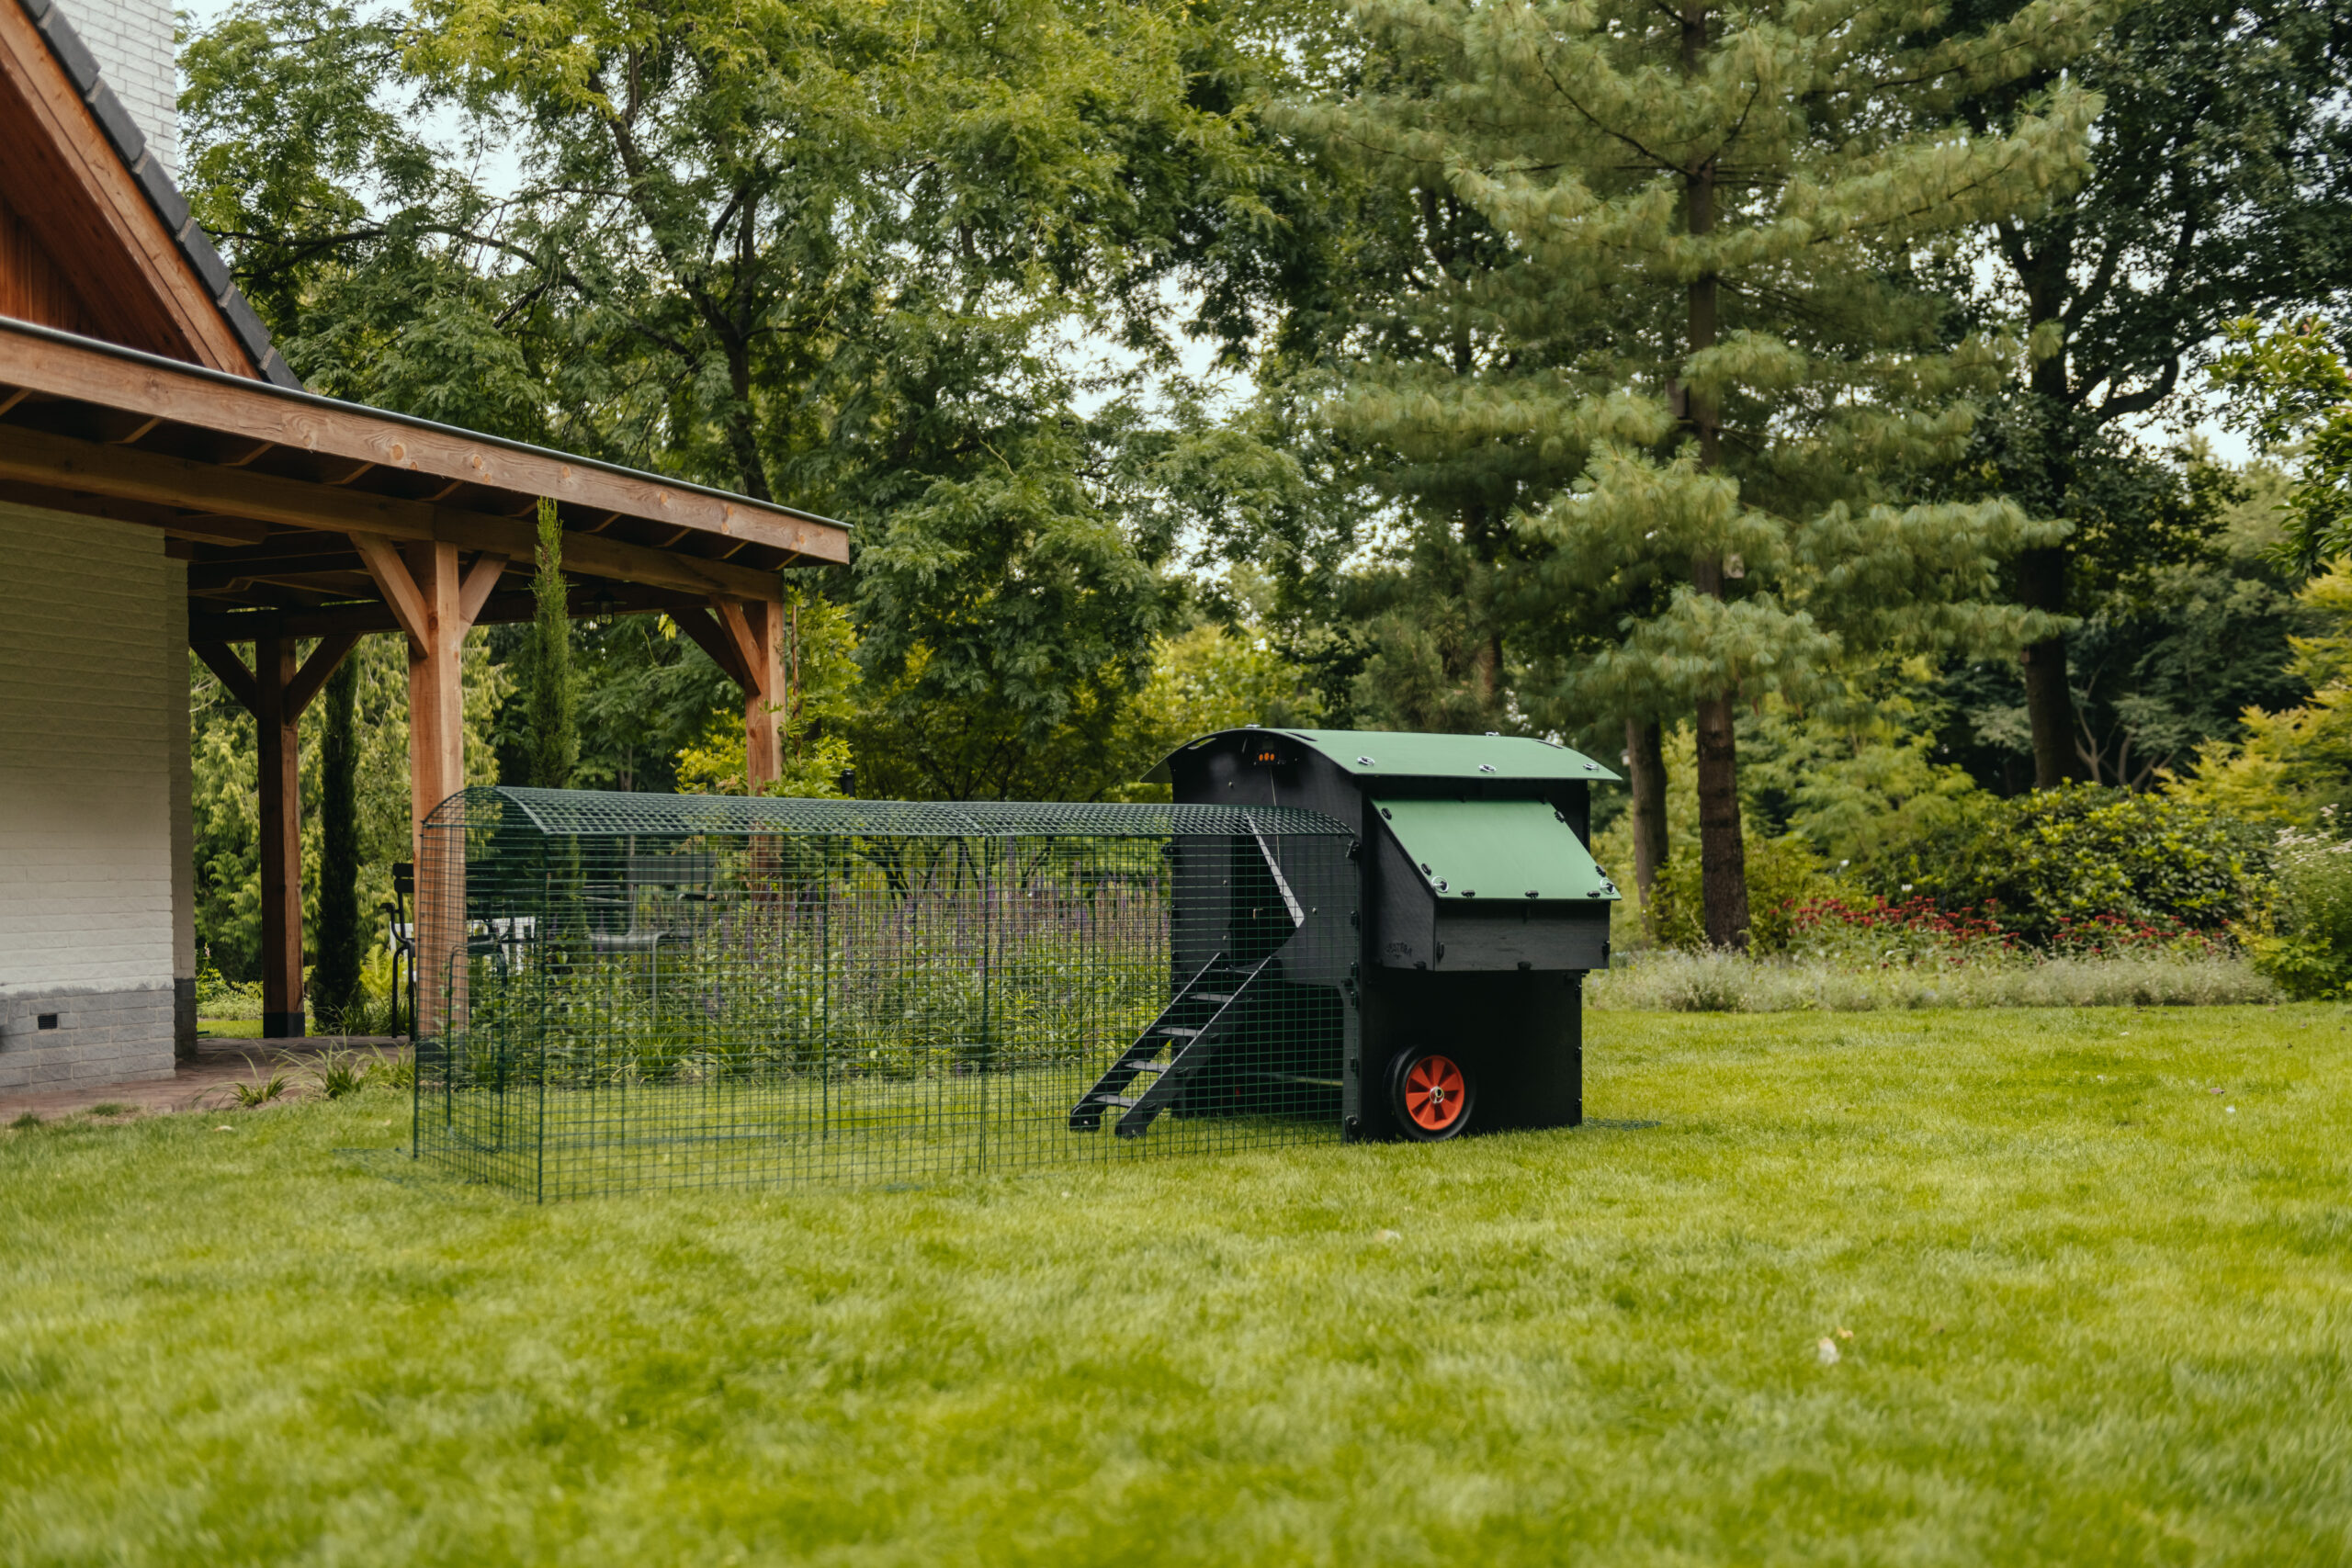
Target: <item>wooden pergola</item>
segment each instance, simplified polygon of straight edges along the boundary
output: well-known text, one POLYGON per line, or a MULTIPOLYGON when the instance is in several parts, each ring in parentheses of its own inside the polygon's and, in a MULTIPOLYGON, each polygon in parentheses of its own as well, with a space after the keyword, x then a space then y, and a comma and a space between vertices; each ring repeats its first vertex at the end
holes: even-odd
MULTIPOLYGON (((417 822, 464 784, 458 649, 469 627, 532 617, 537 505, 544 496, 557 504, 575 614, 667 613, 742 689, 749 772, 754 784, 777 776, 782 623, 779 568, 848 559, 843 525, 791 509, 322 397, 290 387, 0 316, 0 500, 155 528, 187 566, 190 645, 255 717, 259 732, 265 1033, 300 1033, 303 1021, 297 727, 300 712, 362 635, 399 631, 408 639, 413 815, 417 822)), ((454 934, 419 931, 421 952, 454 934)))

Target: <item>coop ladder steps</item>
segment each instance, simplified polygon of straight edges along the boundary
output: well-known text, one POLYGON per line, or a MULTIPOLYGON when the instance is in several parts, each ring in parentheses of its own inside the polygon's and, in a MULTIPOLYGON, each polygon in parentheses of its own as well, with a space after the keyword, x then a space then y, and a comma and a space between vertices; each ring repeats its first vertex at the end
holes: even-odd
POLYGON ((1071 1110, 1069 1122, 1074 1131, 1095 1131, 1108 1110, 1122 1111, 1115 1129, 1122 1137, 1140 1137, 1158 1115, 1171 1106, 1186 1081, 1205 1063, 1214 1049, 1216 1034, 1270 958, 1245 968, 1228 967, 1221 952, 1181 987, 1174 998, 1071 1110), (1152 1075, 1150 1086, 1138 1095, 1126 1093, 1144 1074, 1152 1075), (1167 1061, 1153 1060, 1163 1048, 1170 1052, 1167 1061))

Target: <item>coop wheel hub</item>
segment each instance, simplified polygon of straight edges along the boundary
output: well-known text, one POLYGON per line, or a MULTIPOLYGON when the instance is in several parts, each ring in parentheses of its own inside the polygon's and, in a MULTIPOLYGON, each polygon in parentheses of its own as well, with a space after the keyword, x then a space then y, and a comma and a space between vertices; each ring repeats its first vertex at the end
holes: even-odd
POLYGON ((1441 1132, 1457 1121, 1464 1109, 1464 1080, 1460 1068, 1450 1057, 1432 1055, 1420 1059, 1408 1069, 1406 1079, 1407 1110, 1418 1125, 1430 1132, 1441 1132))
POLYGON ((1392 1077, 1391 1101, 1401 1132, 1408 1138, 1429 1141, 1449 1138, 1466 1126, 1476 1098, 1470 1076, 1454 1057, 1437 1052, 1409 1053, 1398 1059, 1392 1077))

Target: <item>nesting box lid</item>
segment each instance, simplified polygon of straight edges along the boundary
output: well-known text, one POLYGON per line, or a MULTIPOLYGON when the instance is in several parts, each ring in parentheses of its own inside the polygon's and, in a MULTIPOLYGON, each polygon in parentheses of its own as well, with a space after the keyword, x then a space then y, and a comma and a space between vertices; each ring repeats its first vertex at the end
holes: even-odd
POLYGON ((1434 897, 1446 902, 1511 903, 1533 899, 1611 901, 1621 897, 1617 888, 1552 806, 1541 800, 1466 800, 1374 798, 1372 804, 1434 897))
MULTIPOLYGON (((1283 737, 1306 745, 1362 784, 1383 778, 1618 781, 1618 775, 1592 759, 1572 750, 1529 738, 1404 732, 1267 728, 1259 733, 1283 737)), ((1165 759, 1147 776, 1161 783, 1169 779, 1169 764, 1165 759)), ((1189 741, 1180 751, 1196 747, 1229 730, 1189 741)))

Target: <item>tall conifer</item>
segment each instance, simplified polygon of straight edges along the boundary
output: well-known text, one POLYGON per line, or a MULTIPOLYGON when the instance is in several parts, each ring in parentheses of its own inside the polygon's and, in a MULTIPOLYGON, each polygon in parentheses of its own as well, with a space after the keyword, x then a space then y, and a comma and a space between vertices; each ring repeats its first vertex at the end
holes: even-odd
POLYGON ((1513 445, 1580 477, 1515 515, 1516 585, 1533 674, 1522 705, 1578 725, 1695 718, 1707 937, 1744 946, 1748 923, 1733 721, 1738 705, 1776 694, 1806 703, 1832 698, 1857 652, 2008 643, 2047 627, 1998 598, 1997 557, 2052 534, 2006 503, 1905 505, 1905 470, 1951 457, 1971 425, 1962 395, 1997 369, 2002 345, 1975 340, 1939 352, 1939 304, 1905 284, 1915 259, 1973 223, 2031 209, 2079 174, 2095 99, 2061 80, 2001 134, 1970 135, 1950 114, 1962 96, 2068 56, 2098 20, 2086 0, 2042 0, 1981 31, 1939 36, 1940 6, 1770 0, 1737 10, 1640 1, 1356 0, 1357 15, 1399 63, 1390 86, 1296 116, 1333 144, 1479 211, 1526 263, 1436 285, 1441 303, 1497 345, 1485 373, 1456 376, 1429 362, 1367 366, 1336 412, 1344 429, 1411 454, 1513 445))
POLYGON ((561 527, 555 502, 543 497, 538 509, 537 570, 534 579, 535 617, 526 703, 530 783, 537 787, 560 788, 569 784, 579 752, 566 581, 561 570, 561 527))

